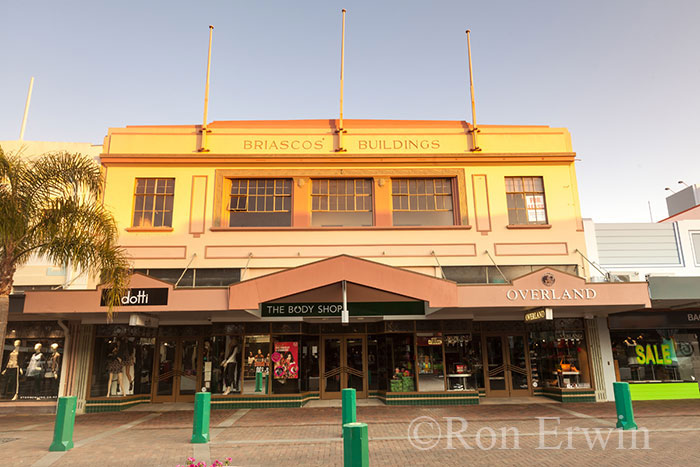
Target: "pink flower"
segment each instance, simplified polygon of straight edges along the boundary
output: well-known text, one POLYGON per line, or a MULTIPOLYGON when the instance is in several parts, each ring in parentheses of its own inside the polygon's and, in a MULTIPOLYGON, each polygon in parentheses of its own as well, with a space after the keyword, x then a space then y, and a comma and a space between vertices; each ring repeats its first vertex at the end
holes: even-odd
POLYGON ((189 457, 188 456, 187 461, 191 463, 195 462, 195 458, 191 457, 189 457))

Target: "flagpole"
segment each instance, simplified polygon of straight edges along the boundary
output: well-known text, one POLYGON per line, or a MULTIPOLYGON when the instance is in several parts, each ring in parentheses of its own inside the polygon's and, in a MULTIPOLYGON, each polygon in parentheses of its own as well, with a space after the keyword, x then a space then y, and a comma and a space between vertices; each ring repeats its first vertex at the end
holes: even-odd
POLYGON ((209 152, 207 145, 207 133, 211 131, 207 127, 208 112, 209 92, 211 62, 212 39, 214 26, 210 25, 209 28, 209 42, 208 55, 206 79, 205 90, 203 121, 201 132, 201 146, 198 151, 201 152, 209 152))
POLYGON ((19 138, 20 141, 23 141, 25 132, 26 125, 31 98, 34 80, 34 77, 31 77, 25 107, 21 128, 19 138))
POLYGON ((343 143, 343 134, 347 131, 344 129, 343 116, 344 81, 344 55, 345 33, 345 21, 346 9, 342 9, 342 25, 341 48, 341 56, 340 79, 340 103, 339 122, 337 131, 338 135, 338 147, 336 152, 346 152, 343 143))
POLYGON ((471 151, 481 151, 481 149, 478 145, 477 140, 477 133, 479 132, 476 121, 475 101, 474 84, 472 66, 471 48, 470 41, 470 29, 466 30, 468 49, 469 74, 470 82, 471 105, 472 113, 472 127, 471 131, 472 136, 473 144, 471 151))

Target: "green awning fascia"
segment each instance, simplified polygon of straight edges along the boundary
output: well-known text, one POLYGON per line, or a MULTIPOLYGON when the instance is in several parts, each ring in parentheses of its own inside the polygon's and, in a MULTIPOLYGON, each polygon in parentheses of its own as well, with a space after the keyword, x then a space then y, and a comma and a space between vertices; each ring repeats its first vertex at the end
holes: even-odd
POLYGON ((653 276, 648 279, 651 300, 700 300, 700 277, 655 277, 653 276))

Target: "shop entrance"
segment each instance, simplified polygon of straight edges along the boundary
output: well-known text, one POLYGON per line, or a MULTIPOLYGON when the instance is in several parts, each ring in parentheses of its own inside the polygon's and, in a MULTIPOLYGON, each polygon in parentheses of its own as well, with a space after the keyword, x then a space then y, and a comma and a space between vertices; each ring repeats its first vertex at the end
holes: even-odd
POLYGON ((486 334, 483 338, 485 377, 485 388, 487 397, 515 397, 530 396, 530 364, 528 356, 527 341, 524 334, 508 334, 490 335, 486 334))
POLYGON ((154 402, 190 402, 194 400, 195 393, 201 388, 202 340, 197 338, 164 338, 158 340, 154 364, 154 381, 152 398, 154 402))
POLYGON ((355 388, 357 398, 367 398, 367 380, 366 335, 349 335, 347 336, 323 336, 322 341, 321 370, 322 368, 320 395, 322 399, 337 399, 341 397, 341 390, 345 388, 355 388))

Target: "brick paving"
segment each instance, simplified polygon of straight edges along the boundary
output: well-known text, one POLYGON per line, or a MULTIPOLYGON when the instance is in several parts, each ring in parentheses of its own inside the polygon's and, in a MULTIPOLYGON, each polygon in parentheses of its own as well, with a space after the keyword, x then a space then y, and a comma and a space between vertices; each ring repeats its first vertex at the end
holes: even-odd
MULTIPOLYGON (((636 423, 649 430, 649 449, 632 449, 633 432, 609 431, 615 422, 614 404, 544 404, 441 407, 358 407, 358 420, 369 424, 370 466, 455 465, 573 466, 602 465, 697 465, 700 458, 697 441, 700 437, 700 400, 635 402, 636 423), (411 421, 418 417, 426 422, 417 429, 419 443, 408 438, 411 421), (458 432, 466 424, 462 436, 445 437, 447 431, 458 432), (606 448, 601 448, 601 438, 609 440, 606 448), (596 440, 595 428, 600 430, 600 438, 596 440), (562 449, 540 449, 559 445, 562 449)), ((152 412, 146 411, 79 415, 76 419, 73 450, 58 456, 47 454, 53 432, 53 415, 0 414, 0 455, 9 464, 67 466, 122 466, 127 465, 176 466, 196 452, 209 454, 210 460, 232 457, 235 465, 246 466, 292 465, 309 466, 342 466, 342 446, 339 408, 296 409, 218 410, 211 412, 212 442, 205 446, 190 444, 192 411, 152 412), (236 420, 229 426, 216 427, 232 417, 236 420)), ((636 432, 637 448, 644 447, 644 432, 636 432)))

